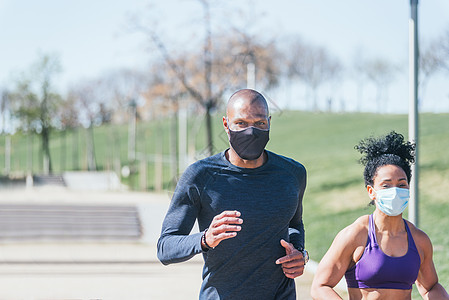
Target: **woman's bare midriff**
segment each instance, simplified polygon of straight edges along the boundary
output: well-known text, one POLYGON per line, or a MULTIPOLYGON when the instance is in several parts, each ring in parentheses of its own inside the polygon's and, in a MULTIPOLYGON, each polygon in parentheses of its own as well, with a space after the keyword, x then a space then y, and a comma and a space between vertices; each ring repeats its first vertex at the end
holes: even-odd
POLYGON ((411 296, 412 290, 386 289, 368 289, 348 288, 349 299, 352 300, 407 300, 411 300, 411 296))

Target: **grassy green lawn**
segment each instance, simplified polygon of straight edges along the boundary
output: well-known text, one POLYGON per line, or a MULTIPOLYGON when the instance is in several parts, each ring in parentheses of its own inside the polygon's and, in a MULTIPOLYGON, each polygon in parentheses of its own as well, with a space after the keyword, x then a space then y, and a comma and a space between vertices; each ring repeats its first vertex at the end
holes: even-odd
MULTIPOLYGON (((364 214, 370 214, 374 207, 368 207, 369 199, 365 191, 363 180, 363 168, 358 162, 360 155, 353 147, 363 138, 385 134, 394 130, 407 136, 408 119, 406 115, 350 114, 333 114, 284 111, 273 113, 270 141, 266 149, 291 157, 304 164, 308 172, 308 183, 304 201, 304 220, 306 228, 306 245, 312 259, 319 261, 330 245, 337 232, 364 214)), ((420 143, 419 147, 420 187, 419 194, 420 226, 429 236, 433 243, 435 265, 442 284, 449 290, 449 219, 445 216, 449 211, 449 200, 445 194, 449 184, 449 114, 421 114, 420 119, 420 143)), ((95 129, 95 143, 98 165, 104 169, 113 164, 114 158, 124 162, 127 158, 127 126, 103 126, 95 129)), ((85 148, 85 132, 81 130, 78 134, 55 134, 52 140, 52 148, 55 170, 70 169, 84 169, 87 161, 82 154, 85 148), (76 157, 74 149, 78 149, 81 154, 76 157)), ((168 131, 169 121, 162 121, 157 124, 139 124, 137 150, 144 153, 154 153, 157 147, 162 147, 164 153, 168 153, 169 145, 168 131)), ((16 169, 20 167, 26 169, 26 138, 16 135, 13 140, 16 169)), ((215 114, 214 119, 215 152, 223 150, 227 145, 227 140, 222 128, 220 114, 215 114)), ((195 140, 197 152, 205 148, 204 128, 201 126, 195 140)), ((165 166, 164 179, 166 189, 171 190, 169 182, 172 177, 165 166)), ((3 167, 3 136, 0 140, 0 171, 3 167)), ((154 175, 150 168, 148 179, 150 189, 154 175)), ((34 154, 33 165, 37 170, 38 155, 34 154)), ((35 137, 33 147, 37 149, 39 140, 35 137)))
MULTIPOLYGON (((385 134, 393 130, 403 134, 407 139, 408 133, 408 120, 406 115, 348 114, 337 114, 290 112, 272 115, 271 137, 267 149, 293 158, 305 165, 308 172, 308 183, 304 201, 304 220, 306 228, 306 244, 312 259, 319 261, 329 247, 334 237, 341 229, 350 224, 361 215, 373 213, 374 207, 368 207, 369 199, 364 187, 363 168, 358 162, 360 155, 353 147, 363 138, 385 134)), ((449 220, 446 216, 449 211, 449 200, 445 192, 449 185, 449 114, 422 114, 420 118, 419 163, 420 168, 419 211, 419 227, 429 235, 434 247, 434 260, 441 283, 449 290, 449 234, 449 220)), ((221 131, 221 123, 217 120, 216 135, 221 131)), ((219 138, 223 148, 227 143, 219 138)))

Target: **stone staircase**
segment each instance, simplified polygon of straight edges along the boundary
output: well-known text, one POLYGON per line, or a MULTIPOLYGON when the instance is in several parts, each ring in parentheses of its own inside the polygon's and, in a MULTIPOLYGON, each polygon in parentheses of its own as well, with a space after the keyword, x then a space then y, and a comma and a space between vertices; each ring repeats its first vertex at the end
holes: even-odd
POLYGON ((50 174, 46 175, 33 175, 33 185, 38 186, 50 185, 53 186, 66 186, 63 176, 64 175, 58 174, 50 174))
POLYGON ((142 235, 142 226, 137 207, 132 205, 84 205, 28 204, 0 204, 0 242, 7 241, 63 240, 91 240, 100 241, 115 240, 113 241, 122 240, 127 241, 140 239, 142 235))

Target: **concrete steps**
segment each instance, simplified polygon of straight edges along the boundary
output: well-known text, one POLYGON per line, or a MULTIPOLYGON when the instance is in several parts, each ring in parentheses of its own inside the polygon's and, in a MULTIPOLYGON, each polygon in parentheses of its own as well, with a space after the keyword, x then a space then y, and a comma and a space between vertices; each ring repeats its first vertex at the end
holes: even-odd
POLYGON ((46 185, 57 186, 66 186, 63 175, 59 174, 50 174, 46 175, 33 175, 33 184, 36 186, 42 186, 46 185))
POLYGON ((69 204, 65 205, 45 204, 0 204, 0 241, 59 240, 137 240, 141 238, 142 234, 142 226, 137 207, 133 205, 77 205, 69 204))

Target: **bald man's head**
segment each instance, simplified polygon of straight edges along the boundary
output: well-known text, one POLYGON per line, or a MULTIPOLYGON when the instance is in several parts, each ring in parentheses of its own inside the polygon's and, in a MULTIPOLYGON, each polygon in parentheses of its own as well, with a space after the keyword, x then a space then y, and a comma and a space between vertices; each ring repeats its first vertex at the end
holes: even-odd
POLYGON ((269 111, 267 103, 262 94, 254 90, 248 89, 244 89, 238 91, 231 96, 227 104, 226 117, 223 117, 223 124, 227 133, 229 129, 236 131, 242 130, 251 126, 264 130, 269 130, 271 118, 269 115, 269 111))
POLYGON ((226 112, 228 116, 234 114, 236 110, 248 109, 249 108, 254 108, 258 110, 261 108, 265 110, 265 114, 268 118, 269 112, 268 105, 266 100, 263 95, 256 91, 251 89, 243 89, 234 93, 230 98, 228 102, 226 112))

